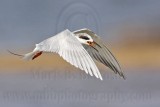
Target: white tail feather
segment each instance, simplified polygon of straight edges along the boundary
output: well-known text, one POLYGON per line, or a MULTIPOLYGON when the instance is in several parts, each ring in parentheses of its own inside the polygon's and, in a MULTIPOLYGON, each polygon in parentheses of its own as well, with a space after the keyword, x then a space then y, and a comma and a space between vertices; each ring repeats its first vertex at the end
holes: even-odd
POLYGON ((25 54, 22 59, 26 60, 29 61, 27 60, 32 60, 33 56, 34 58, 35 52, 31 52, 26 54, 25 54))
POLYGON ((35 56, 38 51, 36 50, 32 50, 34 51, 23 55, 14 53, 8 50, 7 50, 9 53, 14 55, 18 56, 24 60, 28 60, 26 61, 31 60, 32 60, 42 54, 42 52, 39 53, 39 55, 35 56))

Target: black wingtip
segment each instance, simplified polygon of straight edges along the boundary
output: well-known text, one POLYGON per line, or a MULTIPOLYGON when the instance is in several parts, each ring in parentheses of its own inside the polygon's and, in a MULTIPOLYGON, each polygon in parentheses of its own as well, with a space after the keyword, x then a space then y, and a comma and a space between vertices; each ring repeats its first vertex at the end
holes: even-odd
POLYGON ((125 80, 126 80, 126 76, 122 73, 119 75, 125 80))

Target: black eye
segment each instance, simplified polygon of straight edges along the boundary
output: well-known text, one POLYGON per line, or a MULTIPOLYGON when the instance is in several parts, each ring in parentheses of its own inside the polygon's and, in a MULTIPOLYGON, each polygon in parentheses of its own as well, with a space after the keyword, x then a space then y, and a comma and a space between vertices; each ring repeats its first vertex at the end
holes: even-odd
POLYGON ((88 40, 90 39, 86 36, 81 36, 83 35, 79 36, 79 38, 87 40, 88 40))

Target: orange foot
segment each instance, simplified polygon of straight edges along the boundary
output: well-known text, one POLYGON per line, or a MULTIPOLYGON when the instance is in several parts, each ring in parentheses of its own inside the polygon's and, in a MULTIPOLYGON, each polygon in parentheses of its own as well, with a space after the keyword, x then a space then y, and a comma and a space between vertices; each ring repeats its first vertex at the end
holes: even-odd
POLYGON ((42 51, 41 51, 37 53, 36 53, 32 59, 33 60, 42 54, 42 51))

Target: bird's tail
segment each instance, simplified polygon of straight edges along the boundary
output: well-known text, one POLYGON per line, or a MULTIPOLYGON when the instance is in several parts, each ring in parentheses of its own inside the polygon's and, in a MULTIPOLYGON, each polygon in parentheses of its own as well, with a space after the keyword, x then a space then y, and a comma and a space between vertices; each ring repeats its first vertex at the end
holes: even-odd
POLYGON ((28 61, 29 60, 33 60, 35 55, 35 52, 31 52, 23 55, 14 53, 8 50, 9 53, 20 57, 21 58, 28 61))
POLYGON ((35 56, 35 52, 31 52, 26 54, 25 54, 22 59, 25 60, 29 61, 27 60, 33 60, 34 56, 35 56))

